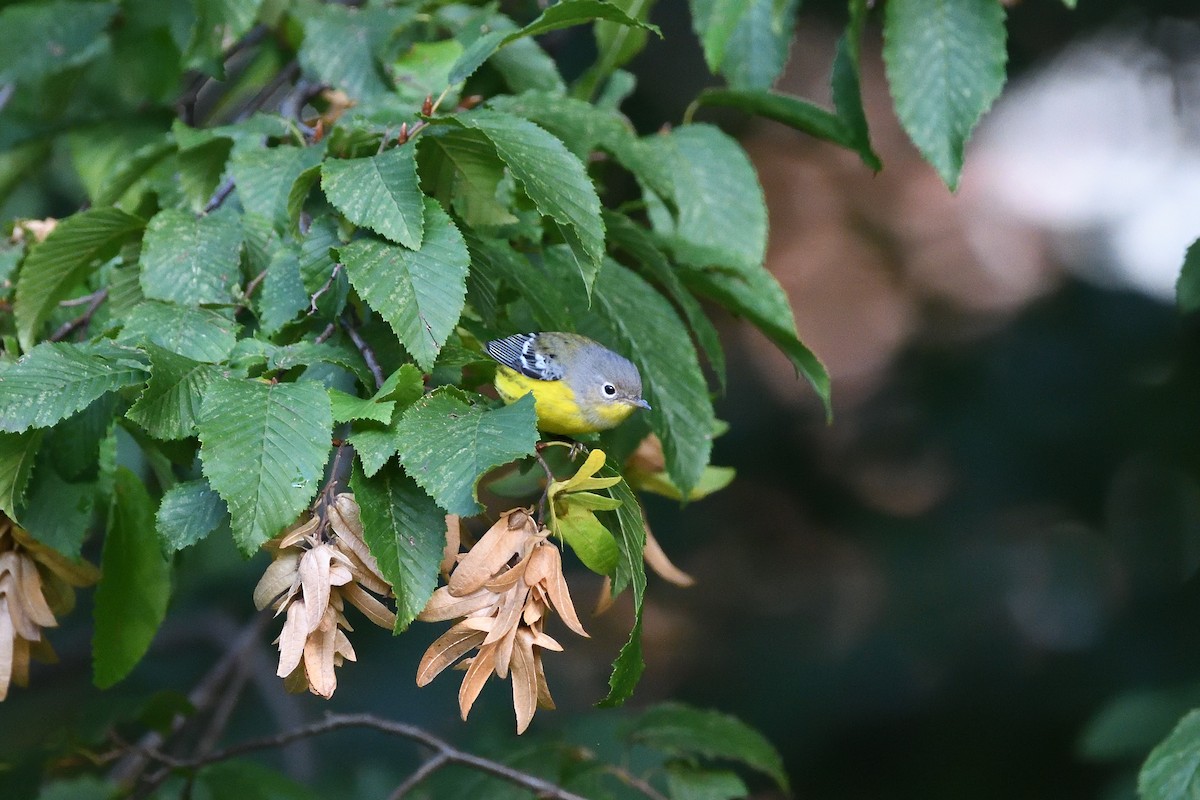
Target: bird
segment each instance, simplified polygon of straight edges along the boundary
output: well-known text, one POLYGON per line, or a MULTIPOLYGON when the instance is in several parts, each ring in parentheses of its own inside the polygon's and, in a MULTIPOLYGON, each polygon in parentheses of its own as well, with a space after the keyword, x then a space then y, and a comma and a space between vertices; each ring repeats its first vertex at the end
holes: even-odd
POLYGON ((534 396, 539 429, 544 432, 571 436, 608 430, 622 423, 637 409, 650 409, 650 405, 642 397, 642 380, 637 367, 627 359, 591 339, 575 333, 557 332, 532 332, 512 335, 486 342, 485 349, 488 355, 500 364, 494 382, 498 395, 508 405, 529 394, 534 396))

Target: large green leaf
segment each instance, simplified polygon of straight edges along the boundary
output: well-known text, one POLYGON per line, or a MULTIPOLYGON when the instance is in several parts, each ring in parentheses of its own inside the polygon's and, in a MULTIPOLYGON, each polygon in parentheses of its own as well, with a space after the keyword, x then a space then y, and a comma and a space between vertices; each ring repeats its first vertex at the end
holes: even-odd
POLYGON ((552 278, 544 260, 533 254, 528 255, 517 252, 508 240, 479 237, 468 232, 467 241, 472 257, 472 272, 483 275, 486 280, 504 282, 514 289, 529 306, 538 325, 542 330, 569 331, 574 329, 570 306, 565 299, 565 287, 561 275, 552 278))
POLYGON ((295 247, 279 247, 275 252, 267 268, 261 291, 257 298, 257 305, 264 334, 272 336, 310 308, 310 298, 305 289, 300 271, 298 252, 295 247))
POLYGON ((458 124, 480 132, 489 139, 513 176, 543 216, 549 218, 571 250, 584 286, 590 291, 603 256, 604 236, 599 198, 582 162, 568 151, 562 142, 535 124, 514 115, 485 109, 479 109, 454 118, 458 124))
POLYGON ((460 130, 433 131, 419 140, 423 182, 445 207, 450 208, 470 227, 498 226, 516 222, 517 218, 497 198, 498 187, 504 178, 505 167, 488 139, 482 133, 460 130))
POLYGON ((56 471, 44 447, 38 457, 25 502, 17 521, 39 542, 56 550, 70 559, 80 559, 83 544, 92 526, 97 497, 97 482, 93 480, 75 482, 67 481, 56 471))
POLYGON ((414 250, 372 238, 359 239, 339 249, 352 284, 361 298, 387 321, 405 348, 423 369, 432 369, 438 353, 457 323, 465 301, 466 281, 470 258, 461 234, 435 200, 426 198, 426 235, 420 249, 414 250))
POLYGON ((214 365, 202 363, 154 346, 149 345, 151 375, 143 392, 127 413, 127 417, 137 423, 155 438, 167 440, 182 439, 194 435, 203 397, 210 384, 221 376, 221 370, 214 365))
POLYGON ((1150 754, 1142 766, 1138 776, 1138 793, 1140 800, 1190 800, 1200 795, 1200 710, 1193 710, 1183 717, 1175 728, 1150 754))
POLYGON ((36 347, 14 365, 0 372, 0 431, 18 432, 31 428, 49 427, 85 408, 102 395, 145 380, 145 372, 138 362, 121 356, 119 351, 67 344, 45 342, 36 347))
POLYGON ((697 709, 677 703, 669 703, 656 706, 645 712, 630 725, 628 735, 632 742, 685 759, 699 757, 736 761, 769 777, 785 792, 789 790, 789 783, 782 759, 771 743, 759 732, 732 716, 713 711, 697 709))
POLYGON ((190 359, 211 363, 221 362, 229 357, 237 341, 238 323, 214 310, 154 301, 138 303, 123 319, 124 325, 118 337, 119 342, 142 345, 149 343, 190 359))
MULTIPOLYGON (((614 532, 620 554, 612 584, 612 590, 614 595, 628 587, 632 589, 635 621, 629 637, 614 662, 609 683, 609 694, 598 704, 605 707, 619 706, 631 697, 644 669, 641 638, 643 601, 646 585, 645 565, 643 555, 646 532, 640 506, 636 497, 625 481, 621 481, 609 489, 610 495, 622 504, 611 515, 615 522, 607 527, 614 532)), ((606 464, 599 473, 599 477, 622 477, 618 465, 606 464)))
POLYGON ((634 132, 628 120, 616 110, 601 108, 587 102, 546 92, 527 92, 517 96, 503 96, 492 99, 489 103, 490 107, 526 118, 543 128, 562 141, 571 152, 584 163, 593 151, 599 149, 615 150, 633 140, 634 132))
POLYGON ((198 479, 177 484, 164 494, 155 517, 158 539, 165 553, 173 553, 196 543, 223 526, 228 526, 230 519, 226 504, 210 486, 206 480, 198 479))
POLYGON ((998 96, 1004 84, 1007 55, 1004 7, 993 0, 889 0, 886 7, 883 56, 896 112, 906 132, 929 163, 933 165, 949 188, 956 189, 962 167, 964 146, 976 124, 998 96))
POLYGON ((84 278, 94 263, 112 258, 123 244, 137 236, 145 225, 141 219, 114 208, 95 208, 75 214, 63 220, 43 242, 31 248, 18 275, 14 308, 18 334, 22 349, 31 350, 39 328, 59 301, 65 298, 84 278))
POLYGON ((467 516, 475 515, 482 510, 476 495, 476 484, 486 471, 534 453, 537 441, 536 414, 532 398, 524 398, 509 406, 494 410, 488 408, 481 397, 473 397, 452 387, 443 387, 417 401, 404 412, 397 426, 396 437, 400 463, 446 512, 467 516))
POLYGON ((118 466, 101 563, 102 578, 95 592, 93 650, 94 683, 101 688, 108 688, 124 678, 142 658, 165 616, 170 593, 170 565, 163 556, 154 533, 154 504, 141 480, 126 468, 118 466))
POLYGON ((844 34, 838 41, 831 73, 831 90, 835 109, 848 137, 847 146, 858 152, 865 165, 878 172, 882 167, 881 161, 871 146, 868 126, 861 93, 861 38, 867 15, 867 0, 850 0, 851 15, 844 34))
POLYGON ((373 402, 391 404, 393 408, 391 417, 387 424, 364 422, 355 423, 348 440, 354 448, 366 476, 373 477, 396 452, 398 448, 396 428, 401 412, 423 395, 424 383, 422 372, 414 364, 404 364, 394 373, 388 377, 372 399, 373 402))
POLYGON ((17 518, 16 509, 22 502, 42 439, 42 430, 35 430, 22 433, 0 433, 0 511, 13 519, 17 518))
POLYGON ((269 384, 251 380, 225 379, 212 384, 206 394, 199 424, 203 470, 210 484, 229 506, 235 539, 243 552, 251 555, 263 542, 294 521, 317 491, 329 450, 332 421, 329 398, 323 386, 313 382, 269 384))
POLYGON ((731 87, 739 89, 767 89, 772 85, 786 63, 789 45, 794 31, 796 12, 799 4, 797 0, 690 0, 693 24, 702 44, 706 62, 713 73, 724 76, 731 87))
POLYGON ((118 3, 84 2, 60 2, 14 4, 0 11, 0 85, 37 79, 86 62, 103 51, 108 40, 101 35, 118 10, 118 3))
POLYGON ((369 479, 357 468, 351 478, 351 487, 359 504, 364 537, 384 576, 394 588, 397 616, 395 627, 397 633, 405 630, 421 611, 437 586, 438 573, 446 540, 445 514, 431 498, 393 463, 369 479))
POLYGON ((414 145, 397 146, 378 155, 363 158, 326 160, 322 167, 321 181, 323 190, 330 202, 353 223, 369 228, 385 238, 414 250, 421 249, 424 225, 424 204, 417 177, 414 145))
POLYGON ((685 495, 697 482, 709 462, 715 418, 695 349, 685 327, 668 301, 635 273, 609 260, 597 280, 593 309, 612 340, 638 367, 643 381, 643 395, 653 408, 648 414, 651 428, 662 440, 668 474, 685 495))
POLYGON ((232 288, 240 282, 239 270, 242 234, 237 216, 230 211, 224 210, 205 216, 197 217, 188 212, 166 209, 155 215, 147 225, 141 256, 141 289, 147 298, 192 305, 230 303, 233 297, 232 288))
POLYGON ((320 146, 301 148, 289 146, 280 146, 269 148, 247 146, 235 149, 228 166, 237 185, 237 193, 246 211, 269 220, 276 230, 285 230, 289 223, 289 198, 293 185, 302 173, 321 162, 324 154, 324 148, 320 146))
POLYGON ((396 28, 412 17, 416 9, 359 8, 340 5, 324 5, 305 21, 303 43, 299 52, 299 62, 306 72, 315 76, 322 82, 343 90, 354 99, 368 99, 382 96, 390 89, 376 57, 376 51, 389 40, 396 28))
POLYGON ((1200 240, 1196 240, 1186 251, 1180 274, 1176 286, 1176 298, 1179 309, 1185 313, 1190 313, 1200 309, 1200 240))

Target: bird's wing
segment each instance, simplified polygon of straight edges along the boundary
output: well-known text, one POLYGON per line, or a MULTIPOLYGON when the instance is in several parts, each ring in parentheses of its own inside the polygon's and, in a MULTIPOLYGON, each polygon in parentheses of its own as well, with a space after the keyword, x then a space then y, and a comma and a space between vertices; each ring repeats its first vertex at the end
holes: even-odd
POLYGON ((517 334, 500 339, 490 341, 485 344, 485 350, 496 361, 533 379, 549 381, 562 379, 566 372, 556 354, 539 347, 539 336, 535 333, 517 334))

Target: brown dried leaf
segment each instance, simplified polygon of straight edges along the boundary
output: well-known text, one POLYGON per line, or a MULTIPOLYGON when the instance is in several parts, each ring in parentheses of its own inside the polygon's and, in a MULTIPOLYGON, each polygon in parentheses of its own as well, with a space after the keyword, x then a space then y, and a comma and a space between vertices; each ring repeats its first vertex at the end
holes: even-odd
POLYGON ((292 673, 300 663, 303 655, 305 642, 307 637, 305 602, 304 598, 298 596, 287 606, 287 616, 278 640, 280 655, 277 673, 277 677, 285 677, 292 673))
POLYGON ((416 682, 419 687, 427 685, 439 674, 457 661, 469 651, 481 645, 486 634, 477 630, 473 630, 462 622, 452 627, 430 645, 419 663, 416 675, 416 682))
POLYGON ((460 717, 465 721, 473 704, 492 673, 493 658, 495 645, 482 645, 466 671, 459 691, 460 717))
POLYGON ((253 595, 254 605, 258 610, 262 610, 282 600, 298 581, 298 570, 300 559, 300 552, 288 551, 279 554, 267 567, 255 588, 253 595))
POLYGON ((537 682, 537 699, 539 707, 549 710, 554 710, 556 706, 550 692, 545 676, 541 651, 535 650, 534 654, 537 682))
POLYGON ((533 630, 533 644, 541 648, 558 652, 564 651, 562 645, 543 631, 537 630, 533 630))
POLYGON ((334 660, 335 642, 337 628, 332 610, 322 617, 317 628, 309 633, 304 646, 304 665, 310 691, 327 699, 335 692, 337 683, 334 660))
POLYGON ((529 593, 529 587, 518 581, 502 595, 493 629, 484 644, 490 644, 499 640, 506 635, 520 623, 522 611, 529 593))
POLYGON ((528 512, 522 509, 515 509, 501 515, 499 519, 459 562, 448 582, 450 593, 457 596, 468 594, 483 586, 494 575, 505 567, 510 558, 521 552, 529 538, 536 535, 536 528, 528 512))
POLYGON ((516 730, 518 735, 522 734, 528 727, 536 711, 538 698, 538 675, 533 650, 533 636, 528 630, 522 629, 516 633, 515 645, 512 651, 511 672, 514 711, 516 716, 516 730))
POLYGON ((417 619, 426 622, 439 622, 466 616, 492 607, 500 600, 499 596, 482 587, 472 593, 462 596, 453 596, 446 585, 435 591, 417 619))
POLYGON ((671 562, 651 532, 649 526, 645 525, 646 536, 643 553, 646 565, 661 577, 675 585, 683 587, 692 586, 695 582, 694 578, 681 570, 671 562))
POLYGON ((443 576, 448 576, 455 565, 461 544, 461 520, 459 515, 449 514, 445 516, 446 530, 446 541, 443 551, 443 556, 440 566, 440 571, 443 576))
POLYGON ((357 661, 356 654, 348 638, 340 628, 336 628, 334 635, 334 649, 335 657, 353 662, 357 661))
POLYGON ((325 544, 320 544, 302 554, 298 571, 305 601, 306 615, 306 630, 311 633, 320 625, 329 601, 331 587, 330 578, 330 561, 332 548, 325 544))
POLYGON ((385 629, 392 630, 396 621, 395 613, 357 583, 350 583, 339 590, 342 597, 356 607, 373 623, 385 629))
POLYGON ((296 546, 302 543, 314 544, 313 537, 320 525, 320 518, 313 516, 286 532, 276 540, 271 540, 266 546, 272 545, 281 550, 296 546))

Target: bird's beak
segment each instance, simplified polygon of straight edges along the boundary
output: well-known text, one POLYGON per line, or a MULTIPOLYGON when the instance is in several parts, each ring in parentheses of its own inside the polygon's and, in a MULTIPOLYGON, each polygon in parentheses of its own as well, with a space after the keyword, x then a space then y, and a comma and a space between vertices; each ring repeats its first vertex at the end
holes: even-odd
POLYGON ((641 408, 646 410, 650 410, 651 408, 650 404, 646 400, 639 398, 631 403, 636 407, 641 408))

